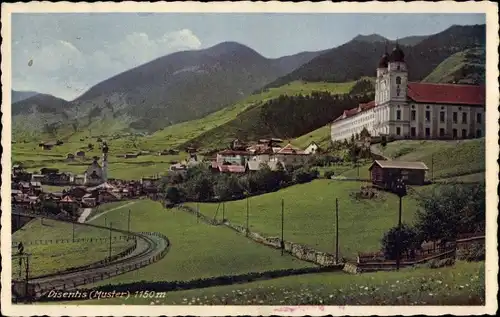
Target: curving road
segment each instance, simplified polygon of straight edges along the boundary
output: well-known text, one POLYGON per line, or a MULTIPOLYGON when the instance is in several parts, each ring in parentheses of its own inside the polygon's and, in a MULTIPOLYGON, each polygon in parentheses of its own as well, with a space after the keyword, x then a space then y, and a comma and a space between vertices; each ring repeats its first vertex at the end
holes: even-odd
MULTIPOLYGON (((96 264, 67 272, 61 272, 60 274, 30 279, 29 283, 34 285, 35 295, 38 297, 52 290, 69 290, 77 288, 79 286, 96 282, 140 268, 155 262, 164 257, 168 250, 169 244, 168 238, 159 233, 133 233, 129 233, 137 239, 137 243, 135 249, 128 255, 116 260, 103 264, 96 263, 96 264)), ((37 215, 15 212, 11 214, 24 216, 37 217, 37 215)), ((110 230, 106 227, 82 223, 78 225, 90 226, 110 230)), ((114 228, 111 230, 124 234, 130 234, 126 231, 114 228)), ((72 223, 71 222, 59 219, 53 219, 55 220, 72 223)))

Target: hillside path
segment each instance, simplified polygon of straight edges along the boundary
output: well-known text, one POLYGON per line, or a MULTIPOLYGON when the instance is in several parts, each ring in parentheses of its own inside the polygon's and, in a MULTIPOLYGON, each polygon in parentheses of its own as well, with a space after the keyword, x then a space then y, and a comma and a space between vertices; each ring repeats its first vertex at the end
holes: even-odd
POLYGON ((378 149, 377 145, 373 144, 375 145, 371 145, 370 148, 371 153, 384 157, 387 160, 392 160, 391 158, 386 156, 378 149))
POLYGON ((120 206, 110 209, 98 214, 91 218, 86 221, 86 222, 90 222, 108 213, 109 212, 126 207, 136 203, 136 201, 131 201, 133 202, 130 202, 121 206, 120 206))
POLYGON ((84 208, 84 210, 78 219, 78 223, 84 223, 86 219, 90 214, 92 212, 92 208, 84 208))

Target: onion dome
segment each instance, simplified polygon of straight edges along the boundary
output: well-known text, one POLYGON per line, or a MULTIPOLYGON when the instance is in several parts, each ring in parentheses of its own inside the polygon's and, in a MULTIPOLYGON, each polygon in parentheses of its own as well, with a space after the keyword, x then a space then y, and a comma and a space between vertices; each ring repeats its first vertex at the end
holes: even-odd
POLYGON ((378 68, 387 68, 388 66, 389 58, 389 54, 388 56, 387 52, 385 53, 384 54, 379 61, 378 68))
POLYGON ((397 43, 396 46, 393 50, 390 56, 390 61, 393 62, 404 62, 404 53, 397 43))

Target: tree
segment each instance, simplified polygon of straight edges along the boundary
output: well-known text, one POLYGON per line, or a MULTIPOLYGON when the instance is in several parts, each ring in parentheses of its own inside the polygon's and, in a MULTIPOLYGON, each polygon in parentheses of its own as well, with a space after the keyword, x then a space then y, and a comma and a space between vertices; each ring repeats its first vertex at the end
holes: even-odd
POLYGON ((181 202, 181 193, 178 187, 174 186, 170 187, 169 186, 166 192, 166 197, 170 202, 174 204, 179 204, 177 203, 181 202))
MULTIPOLYGON (((421 245, 422 241, 416 229, 405 224, 402 224, 401 229, 399 240, 399 244, 400 254, 406 254, 409 256, 412 250, 416 250, 421 245)), ((384 235, 382 241, 382 246, 384 254, 386 258, 392 260, 396 259, 397 254, 398 228, 397 226, 390 228, 384 235)))
POLYGON ((385 148, 387 144, 387 140, 386 136, 382 136, 381 141, 381 143, 380 143, 383 148, 385 148))
POLYGON ((370 137, 370 133, 369 132, 366 128, 367 127, 363 127, 363 128, 359 135, 360 135, 360 139, 363 140, 368 137, 370 137))
POLYGON ((222 201, 230 199, 234 197, 241 197, 243 194, 243 188, 239 181, 237 177, 233 175, 223 175, 218 178, 216 183, 214 187, 214 191, 215 195, 219 197, 222 201))
POLYGON ((422 235, 425 240, 430 241, 442 240, 443 241, 454 241, 459 233, 472 233, 485 230, 485 191, 484 184, 478 184, 476 185, 444 185, 428 193, 421 196, 418 203, 421 208, 417 213, 416 227, 422 235))

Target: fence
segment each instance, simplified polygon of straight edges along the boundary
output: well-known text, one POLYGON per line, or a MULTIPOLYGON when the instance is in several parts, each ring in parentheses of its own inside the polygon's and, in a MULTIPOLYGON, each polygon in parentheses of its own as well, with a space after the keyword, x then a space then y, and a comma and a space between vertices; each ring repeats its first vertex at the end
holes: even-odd
POLYGON ((105 265, 112 262, 125 257, 129 255, 136 250, 137 246, 137 240, 134 236, 134 244, 126 249, 119 253, 106 258, 100 261, 95 262, 87 265, 71 267, 54 273, 34 276, 31 278, 44 278, 58 276, 58 275, 81 271, 82 270, 89 269, 105 265))
MULTIPOLYGON (((440 260, 448 258, 456 258, 459 253, 463 253, 463 251, 474 245, 480 244, 484 244, 485 236, 472 236, 478 233, 469 233, 465 234, 459 235, 459 239, 448 244, 447 246, 435 248, 425 248, 418 251, 415 256, 411 258, 407 256, 402 257, 400 265, 403 267, 411 266, 428 262, 432 260, 440 260)), ((390 260, 386 260, 382 252, 377 252, 373 253, 360 254, 356 263, 347 263, 344 267, 344 271, 351 273, 369 272, 383 270, 393 270, 397 267, 395 261, 390 260)))
MULTIPOLYGON (((70 239, 72 238, 64 239, 50 239, 42 240, 22 241, 12 241, 12 248, 17 247, 20 242, 22 242, 24 246, 31 245, 45 245, 54 244, 77 243, 109 243, 109 237, 98 238, 97 237, 81 238, 70 239)), ((123 236, 116 236, 112 237, 112 241, 118 241, 129 240, 130 236, 121 235, 123 236)))
POLYGON ((154 232, 155 233, 138 233, 139 237, 141 235, 147 236, 148 235, 159 237, 165 241, 166 247, 144 258, 131 258, 127 261, 116 263, 107 263, 112 265, 100 267, 101 271, 84 271, 77 277, 72 277, 65 279, 61 279, 50 282, 42 283, 35 283, 33 297, 39 298, 51 290, 71 290, 83 285, 98 282, 108 278, 126 273, 143 267, 158 261, 164 257, 169 250, 170 246, 170 242, 166 236, 162 234, 154 232))

